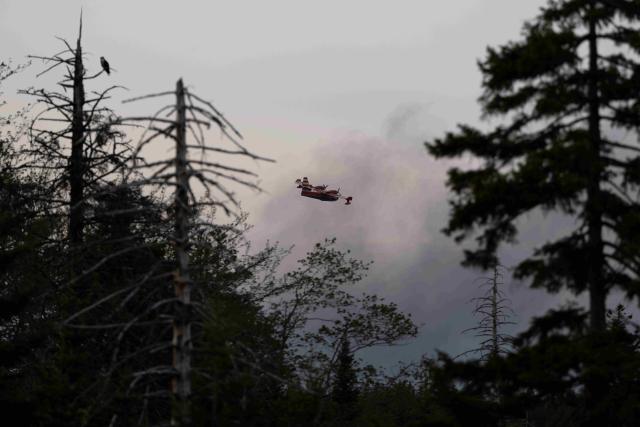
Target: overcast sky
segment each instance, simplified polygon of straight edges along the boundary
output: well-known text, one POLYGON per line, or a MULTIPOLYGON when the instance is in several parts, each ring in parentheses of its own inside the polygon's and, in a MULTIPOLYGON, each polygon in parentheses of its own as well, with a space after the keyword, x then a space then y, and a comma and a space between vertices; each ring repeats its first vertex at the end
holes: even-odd
MULTIPOLYGON (((457 355, 473 346, 473 338, 460 335, 460 331, 473 325, 469 299, 479 294, 472 280, 482 274, 459 267, 462 249, 440 233, 448 216, 445 176, 449 164, 431 159, 422 143, 453 129, 456 123, 479 124, 480 75, 476 64, 488 46, 496 46, 518 38, 524 20, 533 17, 545 0, 388 0, 153 1, 127 0, 92 1, 0 0, 0 58, 22 62, 27 54, 53 54, 64 47, 54 36, 75 40, 81 5, 84 18, 83 48, 88 52, 86 66, 98 70, 100 56, 105 56, 116 71, 95 83, 102 88, 115 83, 130 89, 117 94, 111 106, 122 113, 141 106, 120 105, 119 99, 172 88, 179 76, 199 95, 213 101, 243 131, 248 148, 277 160, 276 164, 255 165, 266 194, 240 192, 254 228, 249 236, 259 246, 268 239, 297 247, 293 254, 300 256, 323 237, 336 236, 340 248, 351 249, 355 256, 376 262, 362 288, 394 300, 422 326, 419 338, 406 346, 365 355, 370 361, 387 365, 398 360, 411 361, 437 348, 457 355), (302 199, 292 182, 305 175, 314 183, 341 187, 343 193, 354 197, 353 206, 302 199)), ((556 236, 571 227, 572 221, 552 216, 532 215, 522 220, 521 244, 503 250, 502 262, 509 268, 548 236, 556 236)), ((516 331, 527 327, 528 319, 564 302, 569 295, 550 296, 507 278, 506 290, 518 315, 516 331)), ((12 108, 26 101, 14 94, 17 88, 34 84, 34 75, 44 67, 38 62, 3 89, 12 108)), ((43 77, 37 85, 51 84, 56 76, 43 77)))

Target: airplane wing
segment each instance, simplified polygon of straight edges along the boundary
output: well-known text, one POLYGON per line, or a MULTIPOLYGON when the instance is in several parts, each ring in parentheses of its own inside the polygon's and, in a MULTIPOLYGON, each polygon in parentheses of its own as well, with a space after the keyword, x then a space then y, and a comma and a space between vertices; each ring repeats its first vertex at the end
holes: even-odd
POLYGON ((301 180, 302 179, 296 179, 295 183, 298 185, 298 188, 302 188, 302 189, 310 191, 315 189, 315 187, 310 184, 307 177, 305 177, 301 180))

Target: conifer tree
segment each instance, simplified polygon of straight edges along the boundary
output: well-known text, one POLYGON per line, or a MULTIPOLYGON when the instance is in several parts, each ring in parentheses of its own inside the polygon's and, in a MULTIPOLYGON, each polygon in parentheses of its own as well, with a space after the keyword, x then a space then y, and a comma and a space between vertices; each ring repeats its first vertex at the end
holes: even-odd
POLYGON ((350 346, 348 336, 345 334, 341 342, 339 353, 337 359, 337 364, 332 393, 333 400, 337 404, 338 412, 338 419, 344 422, 348 422, 353 420, 356 414, 356 406, 358 397, 357 380, 357 376, 355 362, 350 346))
POLYGON ((448 185, 455 195, 451 202, 453 211, 445 232, 460 241, 476 232, 477 248, 466 251, 465 264, 486 268, 496 262, 496 252, 500 244, 514 241, 517 233, 516 221, 525 214, 537 210, 558 212, 575 218, 577 226, 570 234, 542 246, 516 268, 515 277, 532 279, 532 285, 553 292, 565 288, 577 293, 588 291, 590 298, 590 324, 593 331, 604 331, 606 298, 612 288, 622 289, 630 297, 638 297, 640 278, 640 215, 638 193, 640 182, 640 146, 635 138, 624 138, 625 131, 634 132, 640 122, 638 95, 640 87, 640 63, 637 59, 640 43, 637 35, 640 3, 629 0, 558 0, 548 2, 535 19, 524 26, 522 40, 487 50, 486 58, 478 63, 483 76, 483 94, 479 100, 486 118, 502 117, 503 123, 487 131, 464 125, 444 137, 426 144, 430 153, 438 158, 455 158, 469 153, 482 161, 479 167, 469 170, 454 168, 449 171, 448 185))

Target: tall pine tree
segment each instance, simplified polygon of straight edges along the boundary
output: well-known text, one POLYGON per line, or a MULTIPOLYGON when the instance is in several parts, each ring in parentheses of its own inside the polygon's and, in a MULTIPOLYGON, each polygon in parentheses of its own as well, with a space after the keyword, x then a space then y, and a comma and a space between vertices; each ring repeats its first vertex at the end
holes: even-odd
POLYGON ((577 225, 570 234, 542 246, 516 268, 516 277, 532 279, 532 285, 554 292, 566 288, 576 293, 588 291, 590 298, 590 324, 593 331, 602 331, 605 326, 606 297, 611 289, 622 289, 630 297, 638 297, 640 289, 640 216, 638 193, 640 182, 640 147, 636 137, 624 137, 625 133, 633 133, 640 123, 640 75, 638 21, 640 17, 640 2, 632 0, 550 0, 535 19, 524 26, 522 40, 487 50, 486 58, 479 63, 483 78, 483 93, 479 101, 487 118, 503 118, 503 123, 488 131, 461 124, 455 132, 426 144, 430 153, 438 158, 455 158, 468 153, 482 160, 481 166, 471 170, 450 169, 448 185, 454 193, 452 214, 445 232, 460 241, 477 231, 477 248, 466 251, 465 264, 486 268, 495 262, 500 243, 513 241, 517 233, 516 221, 521 216, 536 209, 558 212, 575 217, 577 225))
POLYGON ((338 411, 337 416, 338 420, 343 423, 348 423, 352 422, 356 414, 356 408, 358 397, 356 363, 351 350, 348 336, 346 332, 341 340, 332 392, 332 397, 337 406, 338 411))

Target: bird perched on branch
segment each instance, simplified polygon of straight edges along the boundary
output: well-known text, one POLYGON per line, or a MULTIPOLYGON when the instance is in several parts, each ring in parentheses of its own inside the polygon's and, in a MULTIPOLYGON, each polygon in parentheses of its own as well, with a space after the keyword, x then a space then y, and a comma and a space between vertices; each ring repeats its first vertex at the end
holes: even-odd
POLYGON ((106 59, 105 58, 101 56, 100 58, 100 62, 103 69, 109 76, 110 74, 110 66, 106 59))

